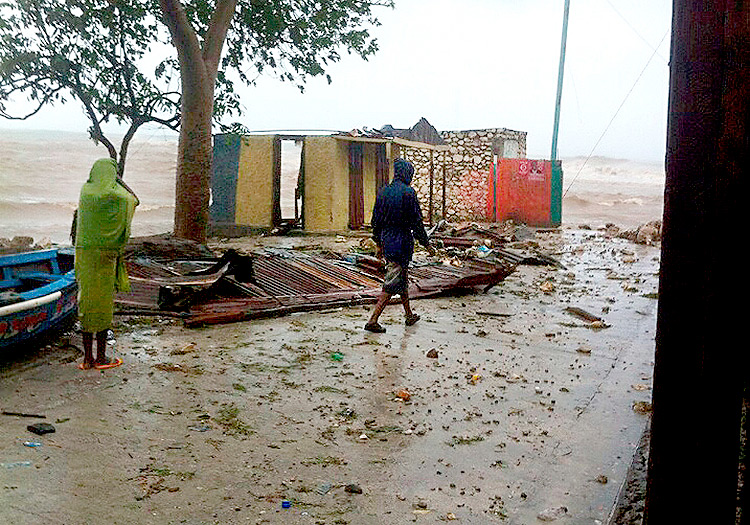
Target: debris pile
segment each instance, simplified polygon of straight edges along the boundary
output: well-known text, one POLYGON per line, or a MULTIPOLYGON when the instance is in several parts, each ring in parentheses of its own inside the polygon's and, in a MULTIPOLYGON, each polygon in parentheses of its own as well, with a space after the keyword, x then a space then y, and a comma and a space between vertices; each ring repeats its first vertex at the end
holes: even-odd
MULTIPOLYGON (((254 253, 243 254, 231 249, 216 257, 204 246, 164 236, 139 238, 129 245, 126 255, 132 291, 117 296, 118 313, 162 315, 182 318, 187 326, 198 326, 285 315, 296 312, 336 308, 377 302, 385 275, 384 262, 373 256, 377 248, 371 239, 363 239, 347 253, 318 249, 311 252, 297 249, 265 248, 254 253)), ((562 266, 555 259, 541 252, 531 229, 508 222, 486 228, 474 223, 454 227, 441 221, 428 232, 438 250, 437 257, 426 258, 420 251, 410 269, 410 297, 415 299, 460 292, 487 291, 504 279, 520 264, 562 266)))
POLYGON ((662 234, 662 220, 654 220, 641 225, 634 229, 628 230, 623 230, 619 227, 610 223, 605 226, 605 234, 611 237, 623 238, 635 243, 651 246, 657 245, 661 242, 662 234))
POLYGON ((33 238, 28 236, 16 236, 10 239, 8 238, 0 237, 0 255, 42 250, 49 248, 51 244, 49 241, 40 241, 39 243, 35 243, 33 238))
MULTIPOLYGON (((245 255, 229 249, 221 258, 194 258, 160 261, 139 255, 127 261, 132 291, 117 296, 116 302, 121 314, 160 314, 184 318, 186 326, 197 326, 284 315, 301 311, 317 310, 375 302, 380 292, 385 271, 382 261, 369 255, 352 253, 342 255, 330 252, 322 254, 308 254, 292 250, 267 248, 261 252, 245 255)), ((410 270, 410 297, 415 299, 429 297, 457 291, 473 291, 477 286, 487 290, 501 281, 514 270, 515 266, 501 259, 493 261, 474 259, 465 261, 461 268, 439 263, 415 263, 410 270)))

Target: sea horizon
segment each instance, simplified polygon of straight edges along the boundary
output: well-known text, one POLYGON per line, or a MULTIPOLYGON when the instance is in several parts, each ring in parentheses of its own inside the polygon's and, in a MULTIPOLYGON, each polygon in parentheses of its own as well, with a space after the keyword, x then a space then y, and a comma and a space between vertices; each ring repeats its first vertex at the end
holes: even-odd
MULTIPOLYGON (((109 155, 105 147, 95 145, 86 132, 43 129, 4 129, 0 125, 0 237, 9 238, 19 235, 30 236, 39 241, 61 244, 69 243, 70 225, 80 189, 94 160, 109 155)), ((610 222, 628 229, 661 217, 663 203, 664 163, 600 156, 563 156, 563 225, 589 224, 596 227, 610 222)), ((133 236, 172 232, 173 226, 176 162, 178 135, 168 130, 158 129, 136 134, 131 143, 125 169, 125 179, 139 196, 142 204, 137 209, 133 224, 133 236)), ((286 172, 297 173, 299 162, 289 144, 291 161, 281 160, 286 172)), ((293 202, 282 201, 282 206, 293 207, 293 202)))

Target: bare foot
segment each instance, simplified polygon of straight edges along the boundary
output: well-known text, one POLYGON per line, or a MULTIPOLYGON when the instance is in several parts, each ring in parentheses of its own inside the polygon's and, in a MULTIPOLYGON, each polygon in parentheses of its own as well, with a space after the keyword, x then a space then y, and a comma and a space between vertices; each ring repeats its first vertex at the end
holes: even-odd
POLYGON ((85 360, 77 365, 79 369, 83 370, 87 370, 92 369, 95 367, 95 362, 92 360, 85 360))

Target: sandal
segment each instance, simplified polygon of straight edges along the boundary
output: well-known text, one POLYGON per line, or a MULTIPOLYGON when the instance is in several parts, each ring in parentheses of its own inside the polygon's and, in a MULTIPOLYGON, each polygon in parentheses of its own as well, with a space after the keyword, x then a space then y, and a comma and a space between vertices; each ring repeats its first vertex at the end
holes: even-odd
POLYGON ((102 370, 107 369, 118 367, 123 364, 122 358, 110 358, 104 363, 94 363, 94 368, 98 370, 102 370))
POLYGON ((81 370, 87 370, 94 369, 95 365, 96 364, 92 361, 88 362, 84 361, 82 362, 77 364, 77 368, 81 370))
POLYGON ((417 314, 412 314, 407 316, 406 317, 405 322, 406 326, 411 326, 413 325, 420 320, 420 316, 417 314))
POLYGON ((385 333, 386 329, 376 322, 377 323, 370 323, 368 322, 364 327, 365 330, 375 333, 385 333))

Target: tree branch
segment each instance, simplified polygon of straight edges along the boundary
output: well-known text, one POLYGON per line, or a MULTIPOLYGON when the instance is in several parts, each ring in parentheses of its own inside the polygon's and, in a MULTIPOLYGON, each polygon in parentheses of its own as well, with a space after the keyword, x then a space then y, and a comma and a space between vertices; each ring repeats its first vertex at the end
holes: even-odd
POLYGON ((202 56, 206 67, 207 73, 210 73, 213 81, 215 81, 221 55, 222 48, 226 39, 227 32, 230 26, 236 10, 237 0, 218 0, 210 22, 208 31, 204 40, 202 56))
POLYGON ((124 172, 126 159, 130 142, 138 129, 144 122, 140 119, 134 119, 128 129, 121 142, 119 159, 118 164, 118 170, 120 178, 124 178, 124 172))
POLYGON ((27 114, 23 116, 14 116, 7 113, 4 109, 0 108, 0 116, 6 119, 11 120, 25 120, 33 116, 39 112, 52 98, 54 94, 62 90, 62 87, 58 87, 45 95, 38 103, 38 106, 34 110, 27 114))
POLYGON ((89 127, 89 132, 92 139, 103 144, 108 150, 110 156, 113 160, 117 160, 117 150, 108 138, 104 134, 100 126, 100 122, 92 105, 89 96, 77 85, 70 87, 82 103, 87 114, 92 123, 91 129, 89 127))
POLYGON ((200 44, 194 29, 187 16, 179 0, 159 0, 164 21, 172 37, 174 45, 177 50, 181 76, 199 84, 206 73, 200 44), (195 67, 201 64, 201 68, 195 67))

